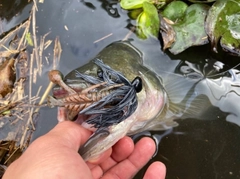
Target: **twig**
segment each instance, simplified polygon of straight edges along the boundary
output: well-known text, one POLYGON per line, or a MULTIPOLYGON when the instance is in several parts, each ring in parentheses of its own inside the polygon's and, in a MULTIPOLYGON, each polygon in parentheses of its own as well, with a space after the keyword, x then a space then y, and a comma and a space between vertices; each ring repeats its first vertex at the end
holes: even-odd
MULTIPOLYGON (((7 41, 11 38, 9 37, 13 35, 17 33, 15 32, 18 31, 20 29, 25 27, 26 26, 27 28, 28 23, 28 19, 27 21, 20 25, 15 29, 13 30, 9 33, 2 39, 0 40, 0 44, 5 44, 5 41, 7 41)), ((21 48, 16 49, 18 50, 21 48)), ((19 44, 21 42, 20 40, 19 44)))
MULTIPOLYGON (((47 97, 54 85, 52 82, 50 82, 47 88, 42 96, 40 101, 39 104, 40 105, 42 105, 45 101, 47 97)), ((37 108, 37 110, 36 108, 34 112, 38 112, 39 110, 39 108, 37 108)))
POLYGON ((34 46, 35 50, 34 48, 35 54, 34 52, 36 59, 37 69, 41 68, 39 66, 41 65, 39 61, 38 48, 36 34, 36 8, 33 7, 32 10, 32 24, 33 38, 34 46))
POLYGON ((123 41, 127 40, 132 34, 134 32, 135 28, 136 27, 131 27, 130 31, 127 33, 127 35, 121 40, 123 41))
POLYGON ((17 151, 18 150, 21 148, 19 147, 15 149, 14 152, 11 153, 11 154, 4 163, 4 166, 9 160, 17 151))
MULTIPOLYGON (((56 37, 54 46, 54 50, 52 51, 54 51, 53 64, 53 69, 57 69, 56 68, 59 63, 61 55, 62 50, 61 45, 61 44, 58 37, 56 37)), ((45 101, 47 97, 47 96, 50 92, 54 85, 51 81, 48 85, 48 86, 41 98, 40 103, 39 101, 39 105, 42 105, 45 101)), ((38 108, 34 111, 37 112, 39 111, 39 108, 38 108)))
POLYGON ((38 12, 37 4, 36 0, 33 0, 34 4, 33 8, 37 10, 38 12))
POLYGON ((33 83, 36 84, 37 80, 37 74, 39 70, 36 68, 34 68, 33 71, 33 83))
POLYGON ((54 50, 53 65, 53 69, 57 69, 56 68, 59 63, 61 55, 62 50, 61 45, 61 44, 58 37, 56 37, 55 41, 54 50))
POLYGON ((113 35, 113 33, 111 33, 93 42, 94 43, 98 43, 98 42, 103 40, 113 35))
POLYGON ((25 37, 29 30, 30 26, 30 23, 31 15, 28 20, 24 23, 24 27, 26 24, 26 27, 23 33, 22 37, 19 42, 17 50, 20 51, 20 48, 25 38, 25 37))
MULTIPOLYGON (((28 96, 30 106, 32 103, 32 82, 33 64, 34 50, 33 52, 30 56, 30 64, 29 79, 29 94, 28 96)), ((25 126, 25 129, 22 136, 20 143, 20 148, 23 148, 23 146, 27 132, 30 123, 32 123, 34 123, 30 121, 32 121, 32 118, 33 108, 31 108, 29 114, 28 120, 25 126)))
POLYGON ((48 48, 49 44, 50 46, 52 42, 52 40, 48 40, 44 45, 44 50, 48 48))
POLYGON ((21 100, 25 98, 24 95, 23 82, 24 84, 25 79, 21 78, 17 83, 17 100, 21 100))
POLYGON ((33 60, 34 52, 33 50, 33 54, 30 55, 30 64, 29 79, 29 96, 28 94, 29 100, 29 104, 31 104, 32 92, 32 82, 33 68, 33 60))
POLYGON ((43 38, 41 35, 41 38, 39 48, 39 60, 40 66, 39 67, 41 68, 38 69, 39 73, 40 76, 42 73, 42 55, 44 47, 44 43, 46 36, 51 32, 48 32, 48 33, 43 36, 43 38))
POLYGON ((18 50, 11 50, 2 44, 1 43, 1 47, 2 47, 12 54, 15 54, 19 52, 18 50))
POLYGON ((21 121, 25 120, 17 114, 14 114, 14 116, 18 117, 13 121, 9 124, 12 125, 18 122, 20 118, 21 121))
POLYGON ((32 120, 33 108, 31 108, 29 114, 28 120, 26 124, 25 129, 22 136, 20 143, 20 148, 23 148, 24 143, 27 132, 29 129, 29 127, 28 127, 32 120))
POLYGON ((9 151, 9 149, 4 147, 0 147, 1 150, 4 150, 9 151))
POLYGON ((2 113, 15 107, 20 103, 18 102, 11 102, 11 103, 5 106, 1 106, 0 109, 0 114, 2 114, 2 113))

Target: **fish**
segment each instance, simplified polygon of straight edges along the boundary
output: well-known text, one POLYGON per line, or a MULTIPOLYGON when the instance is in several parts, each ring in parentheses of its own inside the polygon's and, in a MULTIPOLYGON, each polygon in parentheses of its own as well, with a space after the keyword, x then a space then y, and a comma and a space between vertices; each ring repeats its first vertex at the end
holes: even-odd
MULTIPOLYGON (((101 89, 95 88, 96 92, 107 87, 103 85, 113 86, 117 84, 123 84, 113 89, 112 93, 106 94, 107 98, 112 95, 122 88, 128 86, 128 90, 132 90, 134 91, 130 96, 138 103, 134 105, 129 102, 127 106, 131 107, 134 106, 126 116, 120 120, 119 119, 118 115, 113 115, 118 108, 113 108, 114 104, 108 103, 114 110, 106 116, 102 116, 89 121, 93 121, 89 124, 87 121, 106 110, 105 104, 100 107, 101 112, 94 112, 96 102, 93 102, 89 105, 74 113, 76 121, 80 122, 82 126, 94 132, 93 133, 86 143, 79 149, 79 153, 86 162, 97 157, 102 153, 114 145, 118 140, 127 135, 133 135, 148 130, 167 130, 176 126, 179 124, 175 121, 177 114, 182 108, 182 106, 173 105, 171 102, 170 95, 164 86, 162 78, 149 68, 143 65, 143 54, 128 41, 119 41, 111 44, 106 47, 94 58, 84 65, 68 73, 61 82, 70 89, 68 90, 64 89, 61 85, 58 85, 53 88, 53 97, 50 97, 50 103, 55 104, 56 107, 59 102, 53 103, 52 101, 66 98, 70 95, 76 95, 85 89, 92 88, 90 87, 98 84, 102 85, 101 89), (105 119, 110 122, 107 124, 100 125, 100 121, 105 119), (109 77, 102 78, 103 75, 107 75, 109 77), (105 71, 102 69, 108 69, 109 71, 105 71)), ((197 108, 189 110, 194 113, 197 108)), ((122 115, 126 109, 122 108, 122 115)), ((123 100, 123 95, 118 101, 123 100)), ((62 106, 64 107, 64 102, 61 101, 62 106)))

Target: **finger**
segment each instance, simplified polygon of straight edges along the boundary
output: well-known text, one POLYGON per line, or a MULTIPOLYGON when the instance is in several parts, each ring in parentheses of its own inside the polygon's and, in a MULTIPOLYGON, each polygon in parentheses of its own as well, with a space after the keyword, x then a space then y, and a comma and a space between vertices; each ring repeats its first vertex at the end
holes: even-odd
POLYGON ((50 132, 45 135, 45 137, 52 139, 52 145, 57 142, 60 143, 60 144, 78 151, 78 150, 80 146, 81 145, 85 143, 91 134, 91 132, 79 125, 73 122, 69 121, 65 121, 58 123, 50 132))
POLYGON ((100 166, 99 165, 97 166, 92 169, 91 168, 92 178, 94 179, 98 179, 102 177, 103 176, 103 172, 100 166))
POLYGON ((119 162, 125 159, 132 153, 134 149, 134 145, 133 141, 129 136, 128 138, 127 136, 123 138, 118 141, 113 147, 113 152, 111 156, 114 161, 119 162))
POLYGON ((106 160, 100 165, 103 171, 104 172, 105 172, 114 166, 118 163, 127 158, 133 152, 134 148, 134 144, 131 138, 129 137, 125 137, 121 139, 113 146, 113 151, 111 157, 106 160))
POLYGON ((112 178, 110 179, 119 178, 131 178, 147 163, 154 153, 155 151, 155 144, 153 140, 147 137, 143 137, 135 146, 135 148, 133 152, 129 157, 118 164, 112 168, 105 174, 103 178, 105 179, 112 178))
POLYGON ((160 162, 155 162, 151 164, 148 168, 145 174, 143 179, 165 179, 166 173, 166 168, 164 164, 160 162))
POLYGON ((91 170, 93 174, 93 178, 100 178, 103 174, 105 172, 109 169, 116 165, 119 162, 127 158, 132 152, 134 148, 134 144, 131 138, 129 137, 125 137, 121 139, 113 146, 112 150, 111 154, 112 153, 111 157, 107 156, 106 154, 96 161, 95 160, 95 164, 101 164, 99 165, 94 165, 91 160, 90 163, 88 161, 88 165, 91 170))
POLYGON ((108 160, 108 157, 109 159, 112 152, 112 148, 110 148, 99 156, 97 157, 99 158, 92 159, 89 161, 87 163, 88 166, 91 171, 93 178, 99 178, 103 175, 103 171, 99 164, 100 163, 104 161, 104 160, 108 160))

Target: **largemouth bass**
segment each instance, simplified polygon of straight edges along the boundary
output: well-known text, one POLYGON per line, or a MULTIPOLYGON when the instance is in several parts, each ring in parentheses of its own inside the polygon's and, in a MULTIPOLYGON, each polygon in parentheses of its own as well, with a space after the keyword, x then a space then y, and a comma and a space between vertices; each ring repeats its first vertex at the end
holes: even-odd
MULTIPOLYGON (((166 130, 177 125, 173 118, 165 117, 172 113, 169 107, 169 99, 166 91, 163 85, 162 80, 159 76, 147 67, 143 66, 142 53, 128 42, 115 42, 105 48, 92 60, 88 63, 74 70, 67 75, 61 83, 64 88, 57 86, 53 88, 53 95, 56 99, 55 103, 51 100, 52 106, 64 106, 64 101, 62 99, 79 91, 91 88, 91 83, 83 78, 79 78, 76 73, 77 73, 93 77, 94 79, 98 79, 102 72, 100 66, 96 64, 96 59, 101 59, 102 63, 106 65, 123 76, 132 83, 137 77, 141 78, 140 87, 141 89, 136 92, 137 103, 138 103, 136 107, 127 118, 116 122, 113 121, 118 118, 113 115, 112 119, 107 119, 111 121, 111 125, 105 126, 101 126, 91 125, 85 122, 89 117, 89 115, 78 114, 78 118, 77 121, 81 123, 84 127, 95 132, 88 141, 80 148, 79 152, 86 161, 96 157, 111 147, 120 139, 126 135, 132 135, 147 130, 166 130), (67 91, 66 88, 70 88, 67 91)), ((83 110, 91 104, 82 108, 83 110)), ((132 86, 139 88, 139 83, 137 86, 132 86)), ((94 85, 98 84, 94 81, 94 85)), ((121 85, 115 88, 120 88, 121 85)), ((72 113, 70 118, 73 118, 72 113)), ((77 116, 77 113, 73 114, 77 116)))

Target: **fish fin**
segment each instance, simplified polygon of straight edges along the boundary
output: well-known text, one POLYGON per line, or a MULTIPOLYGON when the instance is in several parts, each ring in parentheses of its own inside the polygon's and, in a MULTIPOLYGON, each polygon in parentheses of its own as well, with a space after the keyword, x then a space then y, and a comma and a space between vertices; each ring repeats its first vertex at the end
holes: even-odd
POLYGON ((170 119, 168 118, 173 118, 177 119, 179 118, 183 119, 188 118, 203 119, 203 116, 204 112, 208 110, 208 109, 211 105, 211 103, 206 95, 203 95, 203 93, 197 86, 202 79, 201 78, 195 79, 187 78, 183 76, 179 75, 170 75, 166 78, 164 78, 164 84, 166 92, 167 92, 168 98, 169 103, 167 108, 165 108, 165 118, 170 119))
POLYGON ((56 106, 64 106, 64 105, 60 100, 56 99, 53 97, 49 95, 47 98, 47 105, 51 108, 52 108, 56 106))
POLYGON ((163 122, 165 123, 159 123, 157 124, 153 123, 152 126, 150 124, 149 126, 152 132, 153 131, 161 131, 170 129, 174 127, 177 127, 178 125, 179 124, 175 121, 171 120, 167 121, 163 122))
POLYGON ((107 128, 100 128, 98 129, 94 132, 83 146, 81 146, 78 152, 85 161, 87 161, 91 156, 91 149, 95 147, 94 146, 98 143, 98 141, 102 140, 107 137, 110 133, 107 128))

